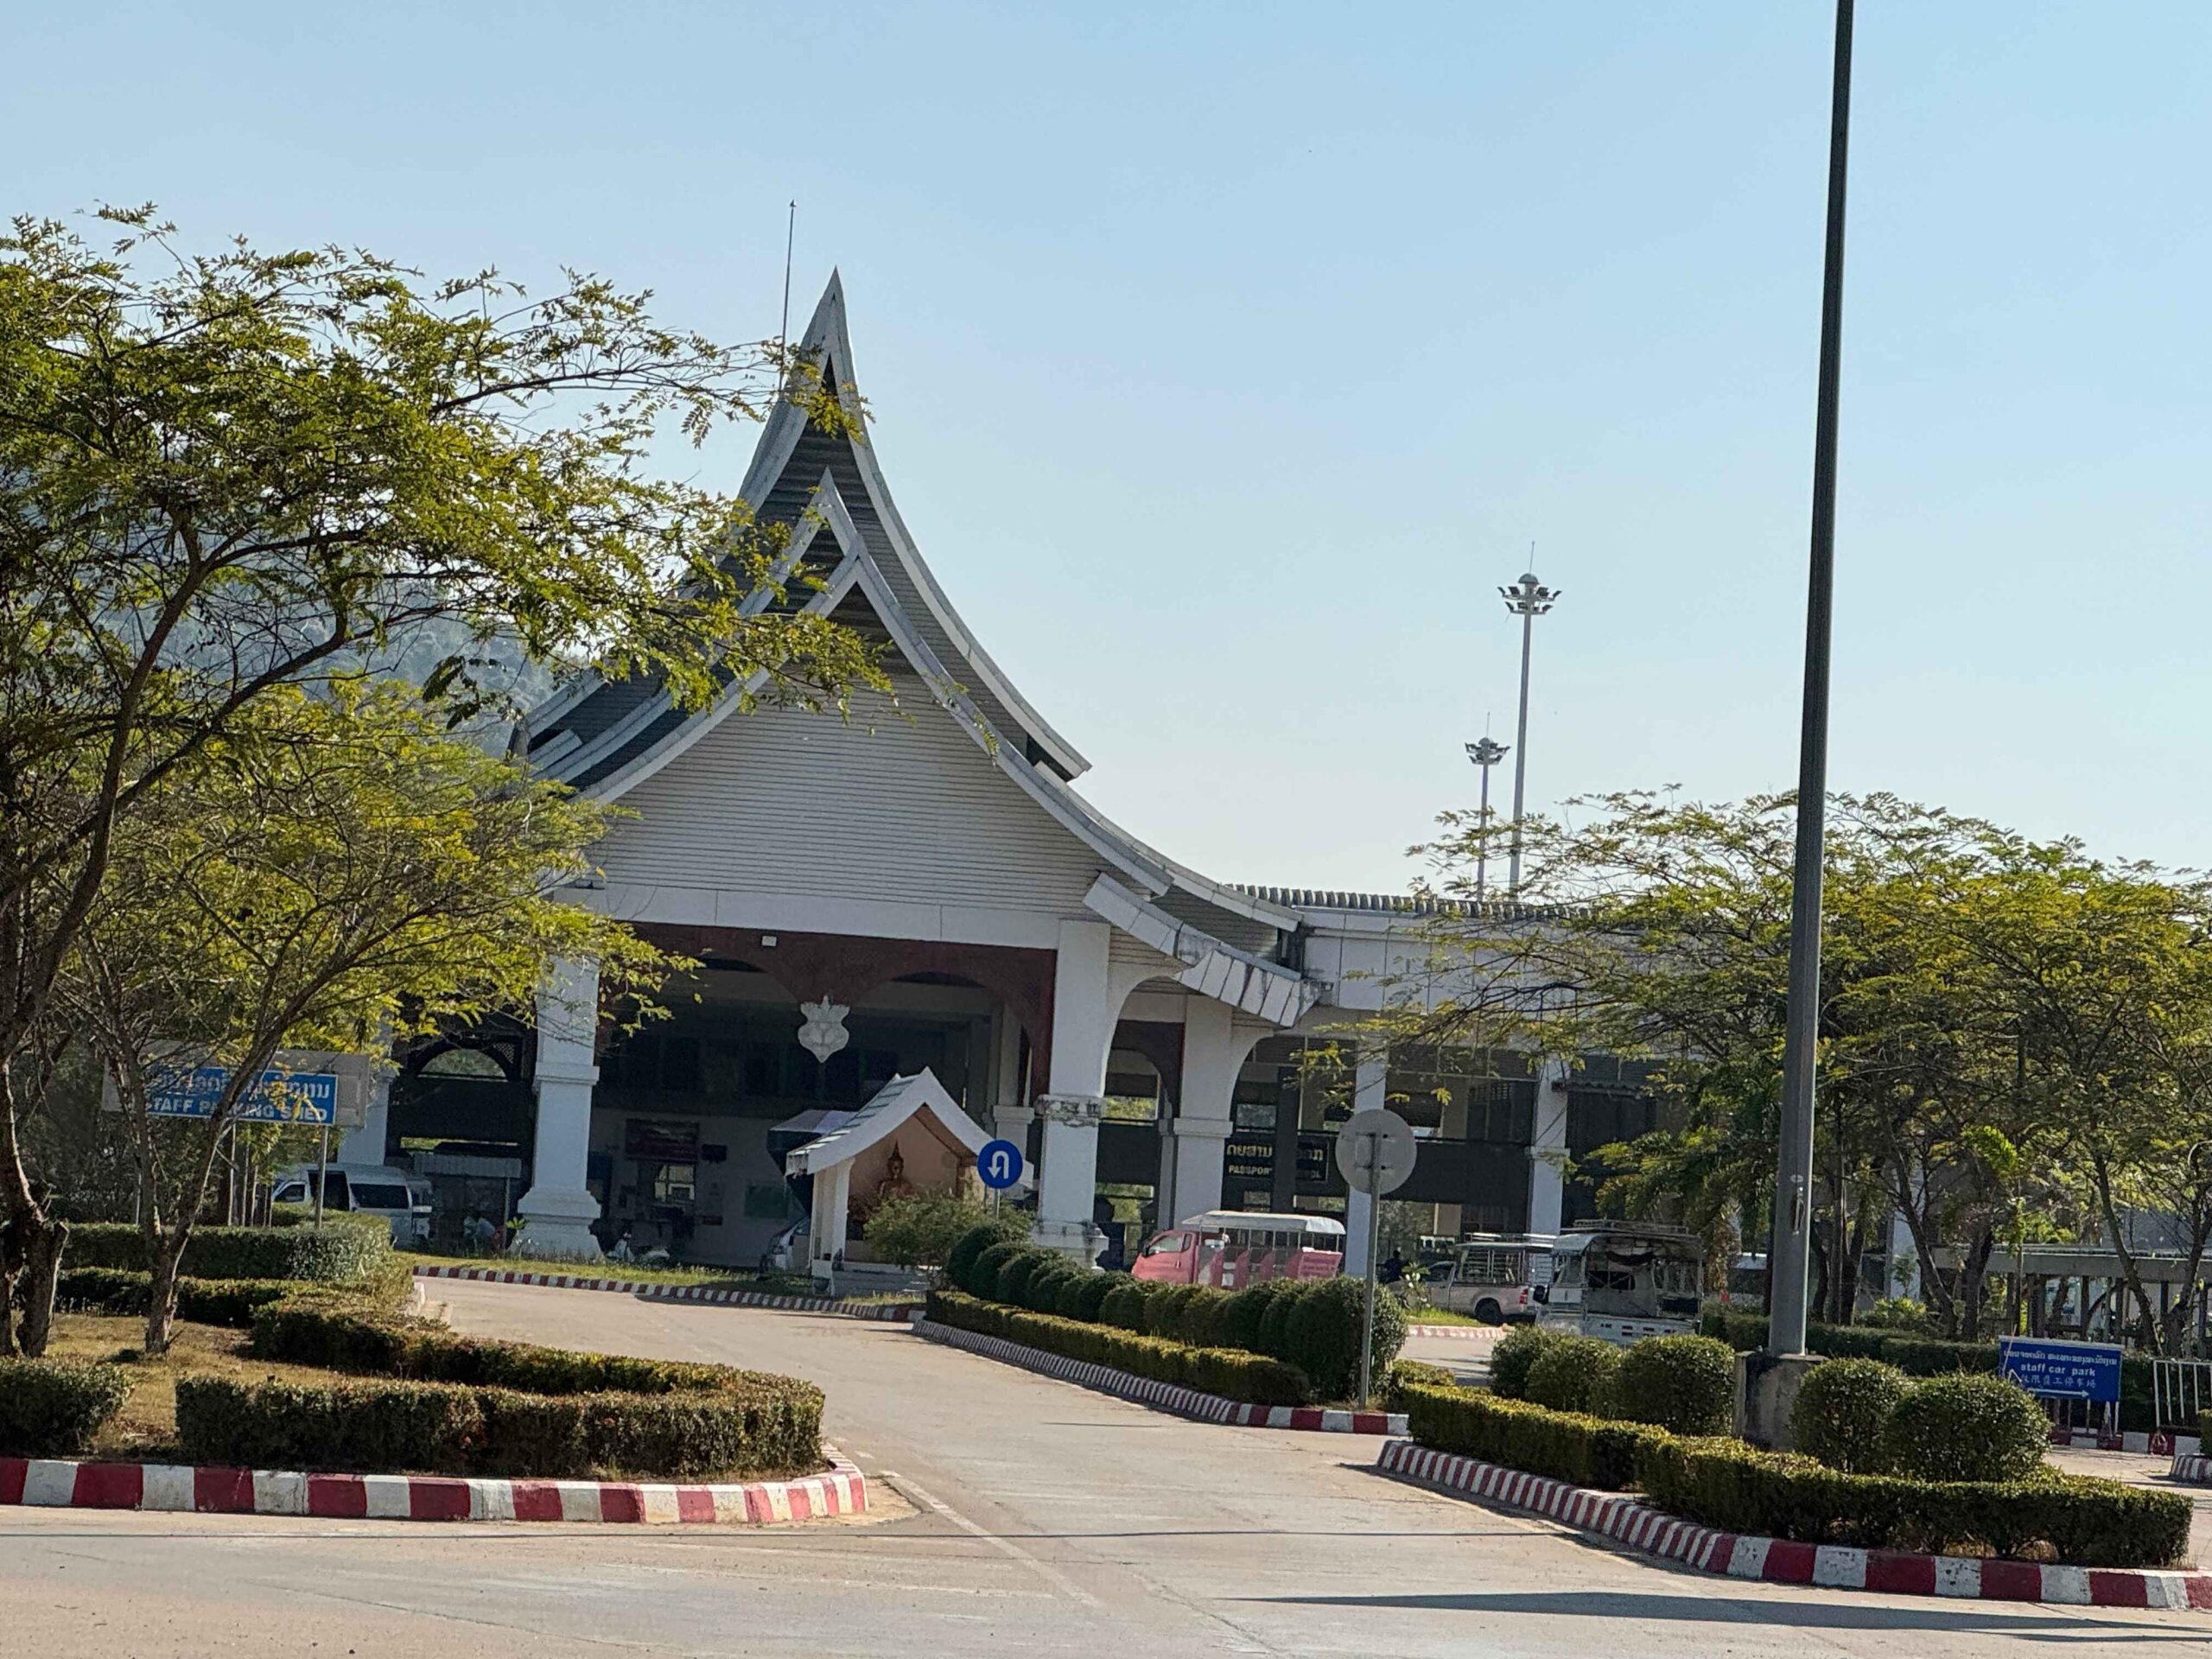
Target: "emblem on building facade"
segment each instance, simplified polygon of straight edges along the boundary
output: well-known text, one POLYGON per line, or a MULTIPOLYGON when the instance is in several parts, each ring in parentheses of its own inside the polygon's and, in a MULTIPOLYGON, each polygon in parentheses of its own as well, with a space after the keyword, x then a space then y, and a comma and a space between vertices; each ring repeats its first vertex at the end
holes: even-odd
POLYGON ((847 1046, 850 1037, 843 1023, 849 1008, 825 996, 818 1001, 800 1003, 800 1009, 805 1018, 798 1033, 798 1041, 820 1063, 823 1063, 847 1046))

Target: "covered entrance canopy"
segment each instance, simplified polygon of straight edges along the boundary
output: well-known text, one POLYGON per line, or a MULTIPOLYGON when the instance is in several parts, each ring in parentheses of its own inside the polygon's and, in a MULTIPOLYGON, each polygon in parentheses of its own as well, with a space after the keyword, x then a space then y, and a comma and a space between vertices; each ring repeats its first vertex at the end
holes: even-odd
POLYGON ((813 1187, 808 1260, 813 1275, 826 1278, 841 1255, 858 1257, 859 1231, 877 1206, 890 1198, 922 1192, 956 1191, 990 1137, 955 1103, 930 1070, 892 1079, 859 1110, 789 1154, 785 1166, 791 1175, 811 1177, 813 1187))

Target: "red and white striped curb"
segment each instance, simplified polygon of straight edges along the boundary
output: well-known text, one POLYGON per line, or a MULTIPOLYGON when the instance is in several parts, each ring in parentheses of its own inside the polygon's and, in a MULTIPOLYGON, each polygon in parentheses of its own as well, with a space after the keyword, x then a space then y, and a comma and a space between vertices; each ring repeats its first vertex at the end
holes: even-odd
POLYGON ((650 1299, 836 1314, 859 1319, 906 1322, 920 1316, 921 1301, 857 1305, 840 1300, 776 1294, 769 1293, 568 1274, 439 1265, 418 1265, 412 1268, 415 1276, 623 1293, 650 1299))
POLYGON ((1377 1467, 1414 1481, 1535 1513, 1695 1569, 1737 1578, 1894 1593, 2139 1608, 2212 1610, 2212 1575, 2189 1572, 2066 1567, 2016 1560, 1943 1556, 1799 1542, 1718 1532, 1667 1515, 1631 1497, 1595 1491, 1395 1439, 1383 1446, 1377 1467))
POLYGON ((2169 1471, 2169 1478, 2190 1484, 2212 1485, 2212 1458, 2195 1452, 2175 1454, 2169 1471))
POLYGON ((2059 1428, 2052 1431, 2051 1444, 2059 1447, 2081 1450, 2096 1450, 2156 1456, 2195 1455, 2201 1448, 2198 1436, 2181 1435, 2168 1430, 2109 1433, 2094 1430, 2059 1428))
POLYGON ((0 1458, 0 1504, 423 1521, 781 1524, 867 1510, 867 1478, 857 1467, 825 1446, 832 1470, 821 1475, 786 1481, 704 1484, 297 1473, 196 1466, 0 1458))
POLYGON ((1088 1362, 1081 1362, 1009 1341, 925 1320, 914 1325, 916 1335, 1196 1420, 1234 1426, 1373 1434, 1402 1434, 1407 1432, 1404 1414, 1310 1407, 1268 1407, 1236 1402, 1088 1362))
POLYGON ((1408 1338, 1473 1340, 1498 1334, 1500 1327, 1444 1324, 1414 1324, 1408 1327, 1408 1338))

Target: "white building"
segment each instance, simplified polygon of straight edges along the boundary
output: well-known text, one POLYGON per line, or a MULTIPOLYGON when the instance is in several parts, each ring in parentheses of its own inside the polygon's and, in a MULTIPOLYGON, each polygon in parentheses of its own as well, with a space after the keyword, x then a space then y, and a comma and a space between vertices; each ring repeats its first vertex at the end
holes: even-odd
MULTIPOLYGON (((1036 1234, 1060 1249, 1095 1257, 1110 1217, 1154 1225, 1214 1207, 1344 1209, 1328 1137, 1343 1112, 1397 1094, 1429 1141, 1407 1198, 1438 1205, 1440 1228, 1551 1230, 1562 1217, 1558 1152, 1614 1138, 1633 1094, 1578 1075, 1571 1090, 1591 1127, 1573 1134, 1567 1078, 1465 1058, 1436 1073, 1389 1077, 1376 1059, 1330 1098, 1300 1077, 1298 1050, 1382 995, 1378 978, 1419 953, 1418 918, 1402 899, 1245 887, 1192 871, 1104 817, 1076 787, 1088 765, 975 639, 904 526, 870 443, 823 431, 788 403, 768 420, 741 492, 761 520, 793 525, 791 552, 824 581, 806 605, 885 642, 896 702, 863 697, 849 721, 770 705, 741 712, 737 686, 709 708, 678 712, 650 683, 580 680, 531 717, 529 756, 542 771, 632 811, 597 851, 604 881, 575 896, 705 964, 664 1020, 623 1043, 598 1019, 594 971, 575 964, 542 997, 533 1062, 524 1041, 497 1066, 508 1135, 527 1157, 525 1247, 575 1254, 624 1229, 701 1260, 747 1263, 797 1212, 775 1158, 775 1126, 810 1106, 858 1107, 890 1076, 930 1068, 970 1117, 1029 1146, 1039 1164, 1036 1234), (514 1134, 525 1087, 535 1091, 530 1122, 514 1134)), ((454 1115, 455 1087, 402 1084, 390 1136, 482 1138, 494 1113, 454 1115)), ((833 277, 803 341, 849 402, 858 397, 842 288, 833 277)), ((1189 712, 1162 704, 1161 722, 1185 741, 1189 712)))

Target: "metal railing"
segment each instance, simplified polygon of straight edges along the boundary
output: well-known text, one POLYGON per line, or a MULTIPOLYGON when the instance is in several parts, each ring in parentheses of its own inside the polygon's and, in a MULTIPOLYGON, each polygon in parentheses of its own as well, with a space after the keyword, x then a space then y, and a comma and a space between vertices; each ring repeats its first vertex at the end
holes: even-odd
POLYGON ((2155 1427, 2194 1429, 2206 1408, 2212 1406, 2212 1361, 2158 1358, 2152 1362, 2155 1427))

